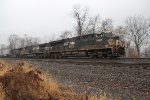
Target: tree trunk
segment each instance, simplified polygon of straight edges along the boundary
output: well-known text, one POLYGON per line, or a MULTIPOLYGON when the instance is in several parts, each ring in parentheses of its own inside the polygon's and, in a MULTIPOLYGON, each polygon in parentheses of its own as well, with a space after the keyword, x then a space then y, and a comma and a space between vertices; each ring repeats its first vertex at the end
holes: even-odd
POLYGON ((136 45, 137 52, 139 59, 140 57, 140 49, 138 45, 136 45))

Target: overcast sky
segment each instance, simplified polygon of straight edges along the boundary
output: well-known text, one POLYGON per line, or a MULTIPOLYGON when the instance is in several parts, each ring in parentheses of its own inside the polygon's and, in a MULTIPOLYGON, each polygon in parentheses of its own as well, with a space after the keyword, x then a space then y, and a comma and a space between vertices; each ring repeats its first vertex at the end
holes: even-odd
POLYGON ((17 34, 19 35, 28 34, 32 36, 39 37, 44 40, 47 40, 53 34, 55 34, 56 38, 59 36, 62 31, 67 30, 73 30, 73 26, 75 22, 71 14, 72 9, 74 5, 81 4, 79 5, 89 7, 91 16, 99 13, 99 14, 102 19, 108 18, 112 18, 114 23, 116 26, 122 24, 125 18, 129 16, 140 15, 144 15, 142 16, 149 17, 150 15, 150 0, 0 0, 0 44, 5 44, 7 43, 7 39, 10 34, 17 34))

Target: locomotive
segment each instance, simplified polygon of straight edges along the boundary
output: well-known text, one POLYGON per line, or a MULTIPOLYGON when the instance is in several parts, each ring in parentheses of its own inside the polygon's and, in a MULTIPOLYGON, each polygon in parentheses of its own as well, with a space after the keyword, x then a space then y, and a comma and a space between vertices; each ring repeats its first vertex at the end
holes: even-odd
POLYGON ((50 42, 37 45, 27 46, 27 47, 10 50, 10 55, 11 57, 26 58, 59 58, 76 57, 81 57, 100 58, 113 58, 120 57, 125 55, 125 43, 118 38, 120 37, 113 34, 110 32, 101 32, 103 33, 95 34, 90 34, 64 39, 59 40, 50 42))

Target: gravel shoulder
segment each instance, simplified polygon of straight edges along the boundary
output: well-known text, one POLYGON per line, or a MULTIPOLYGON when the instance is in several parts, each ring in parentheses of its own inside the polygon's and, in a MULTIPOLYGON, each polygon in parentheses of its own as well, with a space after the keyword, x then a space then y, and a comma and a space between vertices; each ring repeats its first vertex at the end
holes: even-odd
MULTIPOLYGON (((105 95, 114 99, 125 100, 149 100, 150 98, 150 66, 149 66, 145 69, 142 67, 121 66, 113 65, 84 65, 70 64, 60 63, 50 62, 44 63, 46 62, 42 62, 30 61, 32 62, 27 62, 31 64, 32 64, 33 67, 38 68, 39 68, 45 72, 48 73, 61 84, 69 88, 73 88, 77 93, 86 91, 89 94, 105 95)), ((9 60, 8 63, 10 63, 9 60)))

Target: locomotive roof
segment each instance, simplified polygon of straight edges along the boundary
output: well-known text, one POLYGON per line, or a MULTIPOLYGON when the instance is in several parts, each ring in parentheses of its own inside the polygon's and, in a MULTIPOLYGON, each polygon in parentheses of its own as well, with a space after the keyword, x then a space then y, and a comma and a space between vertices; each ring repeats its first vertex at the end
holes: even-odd
POLYGON ((87 37, 94 37, 94 35, 99 34, 103 34, 108 33, 113 34, 110 32, 100 32, 102 33, 91 34, 87 34, 80 36, 78 36, 70 38, 62 39, 60 40, 52 41, 46 44, 53 44, 64 43, 62 42, 72 40, 75 39, 79 39, 81 37, 87 38, 85 37, 89 38, 87 37))
POLYGON ((47 45, 48 45, 48 43, 42 43, 44 44, 40 44, 37 46, 44 47, 47 45))

